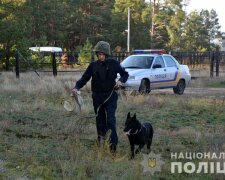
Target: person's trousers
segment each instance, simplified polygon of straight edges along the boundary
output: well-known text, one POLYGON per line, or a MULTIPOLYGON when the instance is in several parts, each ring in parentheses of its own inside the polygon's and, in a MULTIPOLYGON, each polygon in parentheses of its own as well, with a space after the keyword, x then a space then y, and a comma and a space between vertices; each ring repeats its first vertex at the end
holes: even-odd
POLYGON ((110 140, 110 144, 115 145, 117 145, 118 141, 118 138, 116 130, 116 121, 115 112, 116 114, 118 96, 116 92, 113 92, 110 98, 104 103, 105 100, 109 97, 111 92, 103 93, 99 93, 93 92, 92 96, 93 100, 93 104, 95 113, 97 114, 96 119, 96 124, 98 136, 98 140, 99 142, 103 139, 101 138, 105 138, 106 134, 109 130, 111 131, 110 140))

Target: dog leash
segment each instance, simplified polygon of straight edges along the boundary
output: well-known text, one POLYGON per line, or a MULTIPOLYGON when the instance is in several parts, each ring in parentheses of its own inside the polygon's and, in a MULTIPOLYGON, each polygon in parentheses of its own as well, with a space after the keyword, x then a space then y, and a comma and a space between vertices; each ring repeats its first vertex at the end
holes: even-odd
POLYGON ((116 85, 115 85, 112 90, 110 94, 103 102, 104 103, 101 103, 98 107, 96 111, 97 112, 95 117, 97 117, 100 109, 102 106, 104 104, 110 99, 113 93, 117 87, 116 85))

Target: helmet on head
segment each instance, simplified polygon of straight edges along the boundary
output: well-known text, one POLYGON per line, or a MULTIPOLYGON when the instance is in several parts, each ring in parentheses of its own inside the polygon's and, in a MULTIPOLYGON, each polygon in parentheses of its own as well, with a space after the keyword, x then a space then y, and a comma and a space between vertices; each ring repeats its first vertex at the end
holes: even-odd
POLYGON ((95 46, 94 49, 95 53, 100 52, 105 53, 103 54, 110 55, 111 54, 110 45, 108 42, 103 41, 99 41, 95 46))

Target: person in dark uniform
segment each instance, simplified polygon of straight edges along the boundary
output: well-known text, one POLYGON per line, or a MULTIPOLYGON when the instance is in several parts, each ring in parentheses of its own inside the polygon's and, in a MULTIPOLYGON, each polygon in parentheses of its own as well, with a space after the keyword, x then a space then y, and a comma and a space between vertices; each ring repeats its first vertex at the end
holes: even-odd
POLYGON ((116 147, 118 142, 118 138, 116 128, 116 121, 115 112, 116 114, 118 96, 116 92, 114 91, 116 87, 120 87, 124 83, 127 81, 129 74, 125 70, 125 69, 121 67, 119 62, 111 58, 110 57, 111 52, 109 43, 104 41, 99 41, 95 46, 94 50, 98 59, 97 61, 91 62, 82 76, 81 79, 76 82, 75 86, 72 90, 72 93, 77 93, 91 78, 91 85, 92 95, 94 110, 96 114, 96 123, 98 138, 97 138, 99 145, 102 140, 106 139, 105 138, 106 134, 109 130, 111 131, 110 140, 110 149, 113 154, 116 150, 116 147), (116 83, 117 73, 120 73, 120 78, 116 83))

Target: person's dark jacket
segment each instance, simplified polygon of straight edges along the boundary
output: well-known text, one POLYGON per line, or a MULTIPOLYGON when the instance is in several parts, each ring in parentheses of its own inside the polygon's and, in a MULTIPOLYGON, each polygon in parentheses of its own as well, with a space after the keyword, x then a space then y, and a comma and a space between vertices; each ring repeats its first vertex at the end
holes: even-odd
POLYGON ((82 76, 80 80, 78 80, 75 86, 75 88, 79 90, 80 89, 92 78, 91 83, 91 88, 93 92, 107 92, 112 91, 116 83, 117 73, 121 74, 120 75, 119 82, 120 80, 123 84, 127 81, 129 74, 125 70, 120 64, 118 61, 111 59, 106 59, 106 60, 102 62, 98 60, 91 63, 90 63, 88 67, 82 76))

